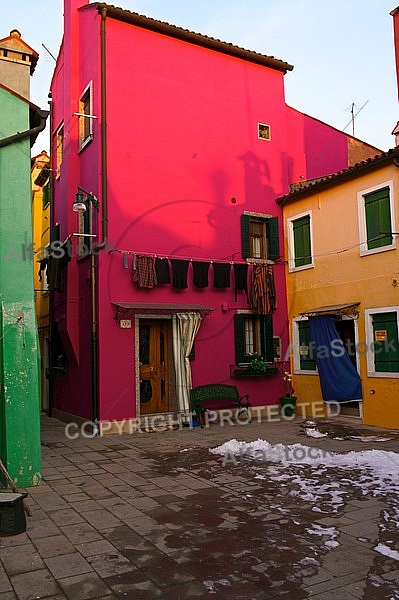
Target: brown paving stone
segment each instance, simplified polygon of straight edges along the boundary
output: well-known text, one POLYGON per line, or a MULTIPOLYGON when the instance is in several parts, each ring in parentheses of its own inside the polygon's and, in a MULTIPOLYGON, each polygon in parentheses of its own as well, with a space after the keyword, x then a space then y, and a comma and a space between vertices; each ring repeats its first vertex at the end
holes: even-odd
POLYGON ((42 519, 38 521, 34 520, 33 515, 29 520, 27 527, 27 532, 30 539, 34 541, 36 539, 53 535, 57 535, 60 534, 60 530, 54 523, 50 518, 42 519))
POLYGON ((77 505, 82 502, 91 501, 90 497, 85 493, 81 491, 77 491, 69 494, 65 494, 64 497, 65 501, 69 504, 75 504, 77 505))
POLYGON ((99 576, 95 573, 85 573, 87 574, 60 579, 59 583, 69 600, 97 600, 101 597, 110 592, 109 588, 99 576))
POLYGON ((0 561, 0 593, 12 591, 12 587, 6 572, 3 566, 0 561))
POLYGON ((140 567, 159 587, 174 585, 183 584, 193 580, 194 576, 173 560, 161 552, 158 551, 151 554, 147 559, 147 561, 140 561, 140 567))
POLYGON ((71 543, 75 545, 81 543, 88 542, 96 540, 101 539, 101 534, 93 527, 89 524, 85 522, 80 523, 61 527, 62 532, 67 536, 71 543))
POLYGON ((54 510, 58 510, 67 508, 67 503, 57 493, 48 489, 46 493, 38 494, 35 496, 35 500, 43 510, 47 511, 54 510))
POLYGON ((22 573, 11 577, 11 582, 19 600, 35 600, 38 598, 55 598, 61 591, 57 583, 46 568, 32 572, 22 573))
POLYGON ((90 572, 92 570, 88 562, 78 553, 76 552, 66 555, 51 557, 45 559, 46 565, 51 572, 54 578, 58 580, 63 578, 90 572))
POLYGON ((82 510, 82 516, 95 528, 100 531, 121 525, 121 521, 114 516, 110 511, 100 508, 101 509, 84 512, 82 510))
POLYGON ((0 550, 3 548, 8 548, 25 544, 31 542, 26 532, 24 532, 19 534, 11 536, 0 536, 0 550))
POLYGON ((101 554, 118 554, 116 547, 111 544, 108 540, 102 539, 98 540, 94 541, 77 545, 76 547, 82 555, 86 558, 91 556, 95 556, 101 554))
POLYGON ((0 550, 0 558, 6 571, 9 576, 20 573, 38 570, 44 568, 45 566, 39 554, 36 552, 33 544, 30 543, 16 547, 13 551, 6 549, 0 550))
POLYGON ((53 522, 58 526, 65 526, 80 523, 84 521, 83 517, 73 508, 68 508, 68 509, 57 511, 52 511, 48 513, 53 522))
POLYGON ((0 600, 18 600, 17 597, 13 591, 1 592, 0 590, 0 600))
POLYGON ((41 538, 36 539, 34 543, 39 553, 42 558, 47 558, 60 555, 69 554, 74 551, 74 548, 66 536, 62 535, 58 535, 56 536, 52 536, 41 538))
POLYGON ((125 556, 115 550, 112 554, 110 553, 96 555, 87 557, 87 561, 96 572, 104 579, 113 575, 129 572, 136 568, 125 556))
POLYGON ((167 596, 164 590, 162 590, 158 587, 142 573, 137 570, 113 577, 107 578, 105 581, 118 597, 130 600, 155 600, 160 598, 167 600, 167 596))

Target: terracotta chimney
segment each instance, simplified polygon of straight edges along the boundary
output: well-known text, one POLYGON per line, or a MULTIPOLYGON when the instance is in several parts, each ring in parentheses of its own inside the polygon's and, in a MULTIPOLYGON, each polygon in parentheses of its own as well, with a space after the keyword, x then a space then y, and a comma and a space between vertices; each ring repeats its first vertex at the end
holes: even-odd
POLYGON ((9 36, 0 40, 0 83, 27 99, 30 99, 30 77, 33 73, 38 59, 38 53, 22 40, 21 34, 17 29, 13 29, 9 36))

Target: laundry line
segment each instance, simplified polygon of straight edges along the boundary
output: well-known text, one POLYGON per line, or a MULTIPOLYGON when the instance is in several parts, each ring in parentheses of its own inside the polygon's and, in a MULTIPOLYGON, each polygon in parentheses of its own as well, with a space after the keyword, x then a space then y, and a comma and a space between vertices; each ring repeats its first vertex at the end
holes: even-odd
POLYGON ((237 264, 247 264, 245 260, 240 261, 236 261, 233 259, 225 257, 223 258, 212 258, 196 257, 180 255, 158 253, 116 249, 114 247, 111 252, 117 252, 123 255, 142 256, 158 258, 162 259, 175 260, 185 260, 191 262, 208 262, 212 264, 214 263, 237 264))

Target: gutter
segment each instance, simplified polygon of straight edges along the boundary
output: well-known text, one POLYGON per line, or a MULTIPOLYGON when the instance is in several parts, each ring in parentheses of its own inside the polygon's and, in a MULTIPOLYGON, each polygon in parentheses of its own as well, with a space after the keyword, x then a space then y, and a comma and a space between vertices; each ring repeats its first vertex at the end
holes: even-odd
MULTIPOLYGON (((108 207, 107 184, 107 149, 106 96, 106 29, 107 7, 103 6, 101 12, 100 37, 100 84, 101 88, 100 92, 101 100, 101 209, 102 231, 102 239, 96 247, 97 250, 105 247, 107 243, 108 233, 108 207)), ((91 264, 90 268, 91 278, 91 307, 92 311, 91 322, 91 352, 92 370, 91 374, 92 386, 92 421, 94 425, 93 433, 98 436, 100 432, 98 422, 99 412, 99 389, 98 342, 98 330, 97 289, 98 253, 91 253, 91 264)))
POLYGON ((46 126, 46 120, 49 115, 49 111, 39 110, 35 113, 40 117, 40 123, 35 127, 25 131, 10 136, 2 139, 0 139, 0 148, 1 148, 27 138, 36 138, 38 134, 44 130, 46 126))

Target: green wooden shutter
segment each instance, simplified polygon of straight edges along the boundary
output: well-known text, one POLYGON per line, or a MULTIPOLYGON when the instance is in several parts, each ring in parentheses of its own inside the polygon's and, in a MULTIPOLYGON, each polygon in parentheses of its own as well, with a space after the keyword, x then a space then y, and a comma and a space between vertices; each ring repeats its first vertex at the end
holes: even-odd
POLYGON ((312 263, 311 248, 310 223, 310 214, 293 221, 294 252, 295 258, 295 267, 303 266, 312 263))
POLYGON ((250 216, 242 213, 241 218, 241 236, 242 254, 242 258, 250 258, 250 216))
POLYGON ((385 341, 375 344, 374 363, 376 372, 399 372, 399 350, 398 335, 397 312, 388 312, 386 313, 378 313, 373 315, 373 337, 376 342, 385 335, 385 341), (377 331, 381 332, 378 336, 376 333, 377 331))
POLYGON ((268 254, 267 258, 271 260, 275 260, 280 257, 279 242, 278 217, 271 217, 266 220, 266 233, 268 245, 268 254))
POLYGON ((312 339, 310 331, 310 325, 309 321, 298 321, 299 337, 299 345, 300 369, 303 370, 316 370, 316 348, 310 347, 310 343, 312 339))
POLYGON ((245 315, 241 314, 234 314, 234 324, 235 346, 235 358, 236 364, 246 362, 245 358, 244 337, 244 323, 245 315))
POLYGON ((390 235, 392 231, 391 224, 390 201, 390 192, 389 187, 386 187, 364 196, 367 239, 367 245, 368 249, 378 248, 392 244, 392 235, 390 235), (388 233, 388 235, 381 236, 382 233, 388 233))
POLYGON ((47 184, 43 189, 43 208, 47 207, 46 206, 50 201, 50 193, 49 184, 47 184))
POLYGON ((260 315, 261 339, 261 349, 262 355, 266 362, 274 362, 274 352, 273 329, 273 322, 271 314, 260 315))

